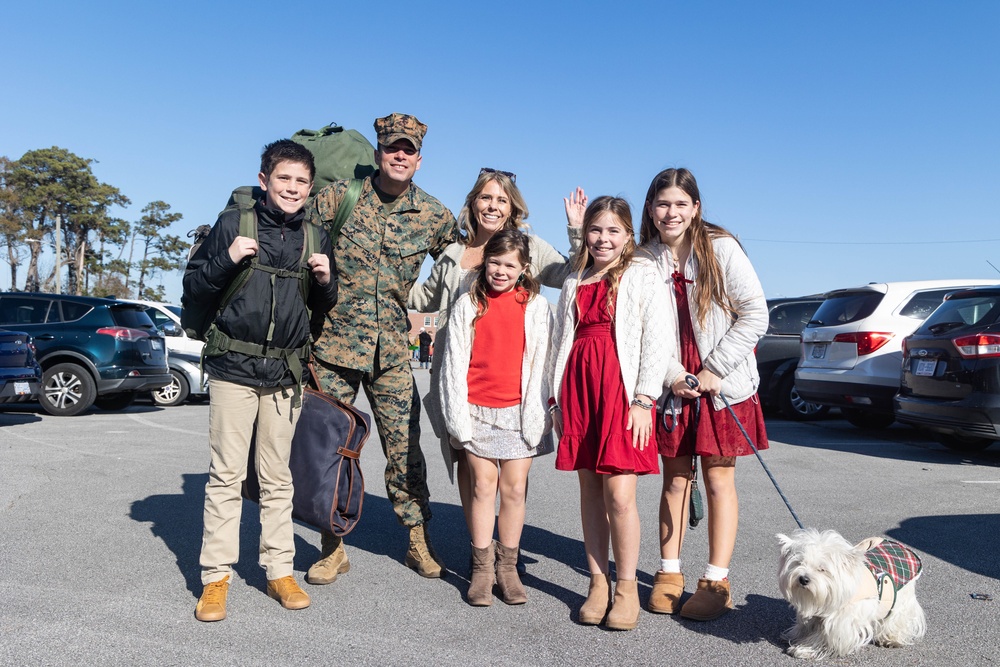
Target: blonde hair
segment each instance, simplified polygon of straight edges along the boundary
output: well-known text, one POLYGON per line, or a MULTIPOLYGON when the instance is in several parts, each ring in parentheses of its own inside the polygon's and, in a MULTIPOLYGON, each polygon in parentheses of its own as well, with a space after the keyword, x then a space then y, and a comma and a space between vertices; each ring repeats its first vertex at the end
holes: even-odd
MULTIPOLYGON (((608 290, 608 297, 607 306, 609 313, 616 296, 621 276, 630 264, 636 250, 635 235, 630 207, 627 201, 622 198, 609 196, 600 196, 591 202, 585 210, 583 222, 583 232, 586 237, 589 227, 597 217, 608 212, 613 218, 627 233, 623 248, 618 260, 615 265, 608 269, 603 279, 607 282, 608 290)), ((574 266, 579 275, 588 268, 593 265, 594 261, 585 242, 576 259, 574 266)))
POLYGON ((478 229, 478 223, 475 210, 475 202, 490 182, 496 182, 500 187, 509 200, 511 208, 510 214, 504 225, 503 230, 510 229, 526 232, 528 227, 524 221, 528 218, 528 208, 522 195, 513 180, 504 173, 494 171, 480 173, 472 189, 467 196, 458 218, 459 226, 463 234, 461 240, 466 245, 471 245, 475 240, 478 229))

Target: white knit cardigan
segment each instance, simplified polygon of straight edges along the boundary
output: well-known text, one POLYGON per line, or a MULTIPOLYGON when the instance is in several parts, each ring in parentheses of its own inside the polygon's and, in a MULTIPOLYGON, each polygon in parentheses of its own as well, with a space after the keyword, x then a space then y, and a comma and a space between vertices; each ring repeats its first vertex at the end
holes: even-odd
MULTIPOLYGON (((722 392, 731 403, 741 402, 757 392, 759 378, 754 351, 759 339, 767 330, 769 316, 762 286, 744 250, 734 238, 726 236, 712 240, 713 248, 723 274, 724 290, 734 304, 738 316, 734 318, 725 310, 714 303, 704 325, 700 324, 694 306, 698 286, 695 282, 686 284, 697 348, 704 367, 719 377, 722 382, 722 392)), ((654 254, 661 279, 667 285, 672 285, 674 266, 671 252, 665 244, 654 242, 643 246, 654 254)), ((676 354, 671 360, 663 383, 668 387, 686 371, 676 354)), ((691 252, 683 270, 685 278, 694 281, 697 275, 698 260, 691 252)), ((725 403, 717 396, 712 399, 715 411, 725 409, 725 403)), ((676 313, 676 300, 672 289, 667 289, 672 312, 676 313)), ((679 328, 674 342, 679 351, 679 328)))
MULTIPOLYGON (((677 356, 677 341, 674 309, 669 308, 666 286, 650 257, 639 251, 621 277, 615 303, 614 331, 618 356, 626 395, 621 398, 629 402, 638 395, 647 395, 655 401, 663 391, 663 383, 670 361, 677 356)), ((578 321, 576 296, 581 277, 577 275, 567 279, 563 287, 556 314, 548 362, 552 398, 558 403, 568 357, 574 341, 578 321)))
MULTIPOLYGON (((473 428, 468 399, 468 374, 475 332, 473 322, 477 311, 470 294, 466 293, 459 300, 452 311, 445 347, 446 352, 441 371, 441 406, 448 433, 461 443, 471 441, 473 428)), ((548 301, 539 295, 526 304, 524 321, 525 349, 521 364, 521 417, 522 435, 530 449, 536 448, 551 425, 545 402, 549 394, 545 367, 552 317, 548 301)))

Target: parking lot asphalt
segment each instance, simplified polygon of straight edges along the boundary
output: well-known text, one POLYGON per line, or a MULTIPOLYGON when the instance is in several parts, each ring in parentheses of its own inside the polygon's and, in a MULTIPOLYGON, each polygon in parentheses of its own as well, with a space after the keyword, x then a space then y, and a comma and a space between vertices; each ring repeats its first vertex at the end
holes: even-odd
MULTIPOLYGON (((795 530, 795 523, 754 456, 738 463, 741 522, 731 573, 735 610, 714 622, 700 623, 642 612, 637 630, 622 633, 577 625, 572 619, 587 590, 575 474, 556 471, 552 455, 536 461, 531 472, 527 524, 521 546, 528 567, 526 606, 474 608, 463 602, 470 549, 456 490, 450 483, 427 418, 421 442, 428 464, 433 513, 430 536, 451 572, 442 580, 424 580, 402 564, 408 537, 391 512, 382 481, 384 458, 374 431, 361 457, 367 482, 363 516, 356 530, 345 538, 352 569, 331 586, 303 586, 313 598, 309 609, 287 612, 265 594, 265 575, 257 564, 257 506, 245 502, 240 557, 230 589, 227 620, 206 625, 192 616, 201 590, 198 561, 203 497, 208 468, 207 403, 164 408, 138 403, 120 413, 93 410, 77 418, 50 417, 34 406, 0 406, 0 665, 672 665, 792 665, 779 634, 792 623, 792 611, 777 589, 777 533, 795 530)), ((900 649, 869 647, 835 665, 995 665, 1000 653, 1000 444, 977 455, 954 454, 906 426, 866 434, 835 417, 809 423, 768 420, 771 448, 762 454, 805 525, 839 530, 850 542, 881 534, 915 547, 926 565, 916 590, 928 617, 928 635, 919 645, 900 649), (992 601, 974 599, 973 594, 993 595, 992 601)), ((660 477, 650 476, 639 481, 642 546, 639 579, 643 604, 658 565, 656 520, 660 477)), ((689 531, 681 561, 691 591, 707 560, 706 524, 689 531)), ((297 524, 295 574, 299 581, 319 553, 319 533, 297 524)), ((427 371, 415 370, 419 390, 427 390, 427 371)))

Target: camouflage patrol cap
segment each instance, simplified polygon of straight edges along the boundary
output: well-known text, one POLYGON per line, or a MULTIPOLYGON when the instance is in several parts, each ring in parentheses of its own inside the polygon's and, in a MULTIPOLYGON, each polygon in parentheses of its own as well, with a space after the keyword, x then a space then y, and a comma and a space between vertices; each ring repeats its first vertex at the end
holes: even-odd
POLYGON ((427 131, 427 126, 419 121, 416 117, 410 115, 394 113, 375 120, 374 125, 377 135, 377 143, 382 146, 388 146, 400 139, 405 139, 411 142, 419 152, 421 148, 422 139, 427 131))

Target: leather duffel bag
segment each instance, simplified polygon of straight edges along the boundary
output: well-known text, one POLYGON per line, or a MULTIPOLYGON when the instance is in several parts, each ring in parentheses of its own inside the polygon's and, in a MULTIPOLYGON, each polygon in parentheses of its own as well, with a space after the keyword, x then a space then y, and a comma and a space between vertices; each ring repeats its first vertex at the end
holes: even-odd
MULTIPOLYGON (((370 431, 370 416, 356 408, 312 388, 306 388, 303 393, 301 411, 292 441, 289 465, 294 485, 292 516, 318 529, 327 530, 339 536, 347 535, 360 519, 364 496, 364 482, 359 457, 370 431)), ((259 503, 260 488, 256 470, 255 441, 251 441, 246 477, 242 490, 243 497, 259 503)))

